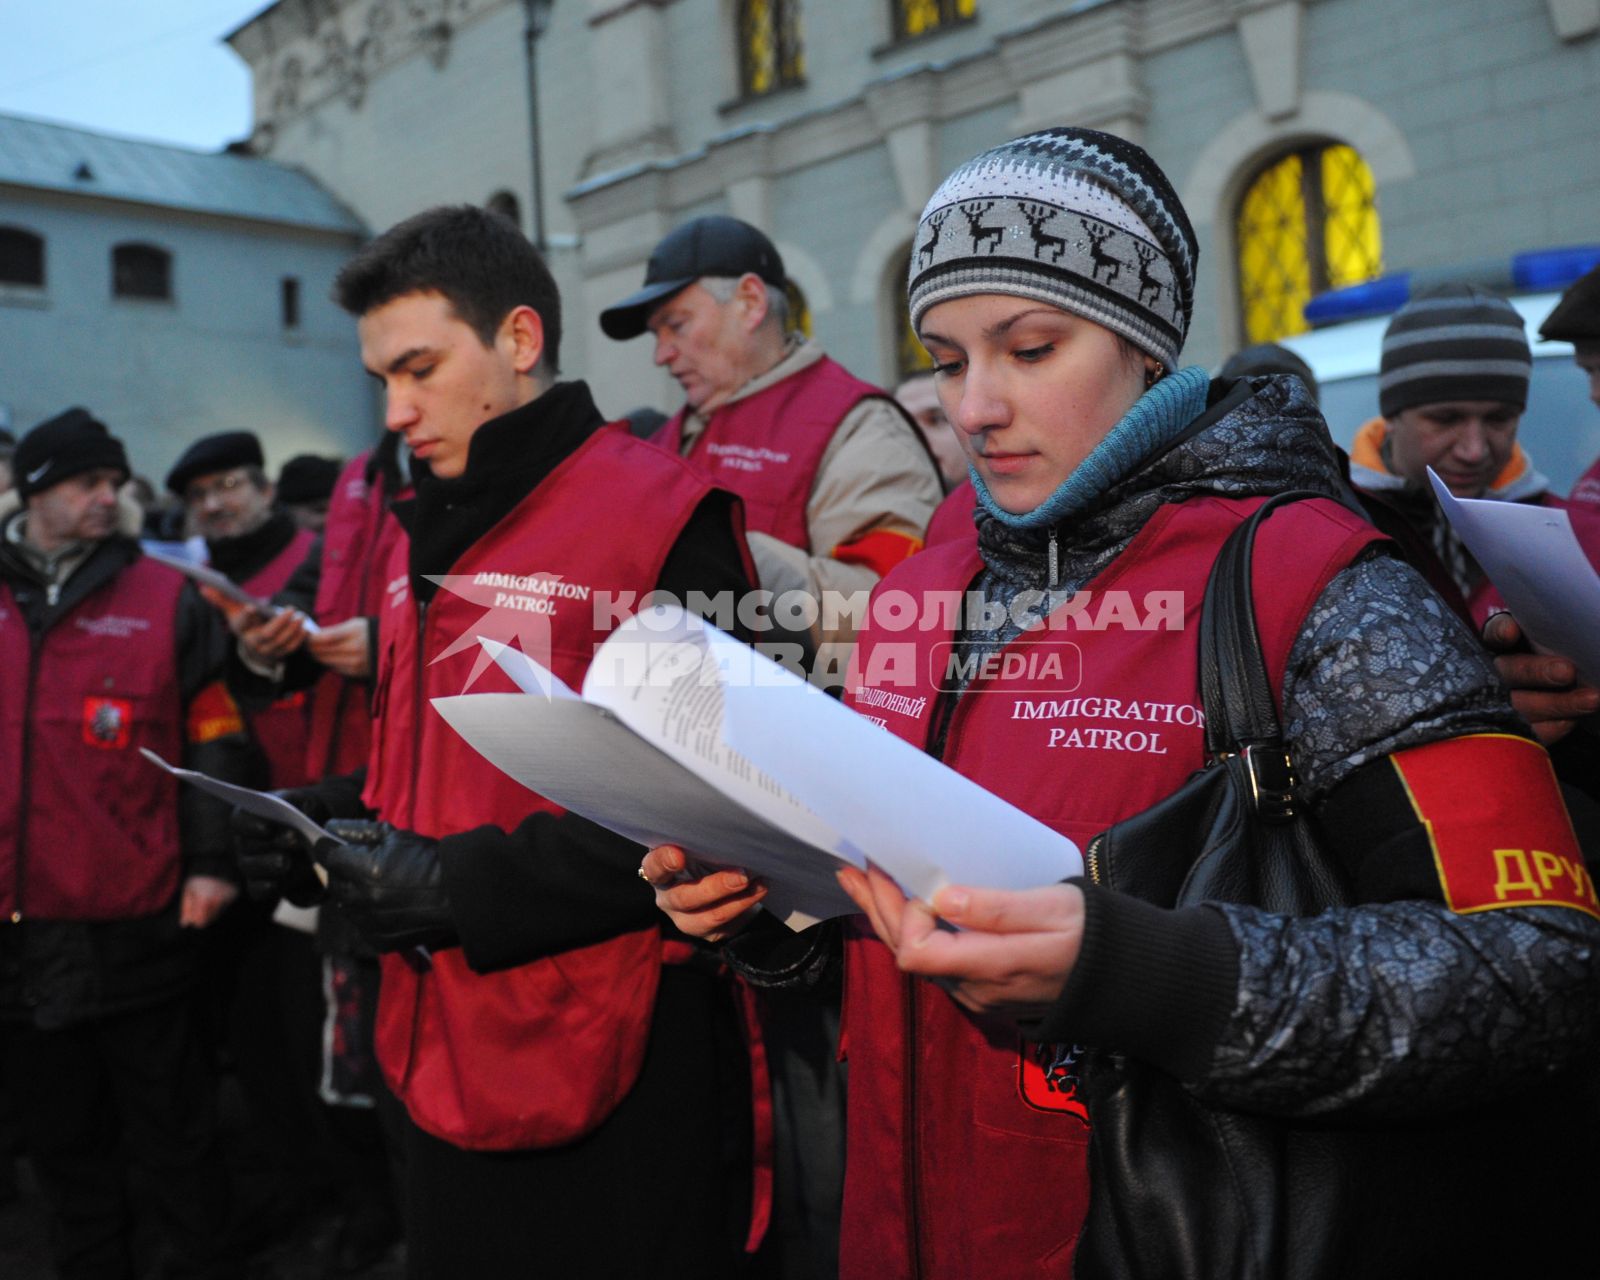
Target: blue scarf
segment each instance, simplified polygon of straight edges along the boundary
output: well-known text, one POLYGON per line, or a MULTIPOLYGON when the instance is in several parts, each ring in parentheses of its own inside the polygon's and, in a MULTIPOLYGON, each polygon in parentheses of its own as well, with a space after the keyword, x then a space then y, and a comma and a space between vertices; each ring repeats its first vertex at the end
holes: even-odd
POLYGON ((1029 512, 1015 515, 998 507, 975 468, 968 470, 981 505, 997 520, 1014 530, 1052 526, 1081 510, 1178 437, 1205 408, 1210 378, 1199 366, 1190 366, 1160 381, 1147 391, 1046 500, 1029 512))

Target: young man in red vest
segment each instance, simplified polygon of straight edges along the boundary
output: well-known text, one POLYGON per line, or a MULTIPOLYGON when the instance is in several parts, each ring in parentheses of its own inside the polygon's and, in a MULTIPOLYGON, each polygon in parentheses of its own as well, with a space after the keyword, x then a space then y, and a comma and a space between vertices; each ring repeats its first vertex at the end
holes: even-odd
POLYGON ((128 1159, 140 1167, 174 1259, 174 1275, 228 1277, 238 1273, 222 1242, 228 1191, 214 1143, 214 1082, 196 1022, 193 996, 200 968, 194 929, 212 925, 234 897, 225 810, 145 763, 139 749, 241 782, 249 750, 238 708, 217 680, 227 648, 226 630, 182 576, 140 554, 137 508, 118 504, 128 467, 122 444, 84 409, 71 409, 30 431, 16 449, 18 491, 0 498, 0 767, 8 782, 0 797, 0 1070, 26 1127, 29 1150, 53 1214, 55 1263, 64 1277, 132 1274, 135 1229, 125 1189, 128 1159))
MULTIPOLYGON (((639 848, 525 791, 459 740, 430 705, 436 695, 511 687, 494 667, 471 679, 485 607, 455 589, 482 572, 524 581, 561 579, 541 659, 575 685, 616 616, 593 598, 748 590, 751 578, 732 499, 679 460, 603 422, 584 383, 556 381, 562 318, 556 286, 538 252, 504 219, 471 207, 433 209, 390 229, 345 266, 336 297, 357 318, 364 365, 386 390, 386 429, 403 435, 412 455, 415 498, 394 508, 406 532, 387 567, 380 615, 372 755, 364 778, 328 782, 297 801, 323 816, 375 814, 344 832, 353 842, 325 853, 333 898, 384 955, 376 1044, 386 1081, 405 1107, 407 1257, 411 1276, 730 1274, 736 1262, 749 1180, 729 1167, 722 1118, 741 1114, 744 1068, 728 990, 664 935, 650 895, 636 876, 639 848), (656 1193, 664 1170, 676 1189, 670 1200, 656 1193)), ((243 853, 248 876, 301 893, 313 884, 301 850, 260 843, 243 853)))

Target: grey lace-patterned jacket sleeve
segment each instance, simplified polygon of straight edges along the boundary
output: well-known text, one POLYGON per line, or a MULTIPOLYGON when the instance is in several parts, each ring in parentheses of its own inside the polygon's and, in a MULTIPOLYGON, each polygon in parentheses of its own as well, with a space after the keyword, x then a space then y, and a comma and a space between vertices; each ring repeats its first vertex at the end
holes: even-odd
POLYGON ((1484 649, 1414 568, 1379 549, 1338 574, 1319 597, 1291 651, 1283 689, 1285 737, 1294 755, 1304 795, 1313 804, 1361 766, 1405 748, 1473 732, 1526 732, 1484 649))
POLYGON ((1449 1109, 1554 1072, 1595 1047, 1600 1002, 1593 997, 1600 979, 1600 922, 1577 910, 1556 907, 1522 908, 1457 915, 1441 904, 1410 902, 1333 911, 1312 919, 1292 919, 1242 907, 1220 907, 1241 951, 1237 1003, 1205 1079, 1189 1083, 1200 1097, 1239 1109, 1285 1115, 1342 1113, 1419 1115, 1449 1109))
MULTIPOLYGON (((1600 921, 1570 908, 1522 908, 1457 915, 1440 903, 1415 901, 1338 910, 1310 919, 1292 919, 1238 906, 1219 906, 1239 947, 1240 966, 1235 1007, 1205 1079, 1189 1082, 1199 1095, 1223 1105, 1287 1115, 1340 1112, 1416 1114, 1455 1107, 1499 1084, 1536 1079, 1600 1037, 1600 921)), ((1334 579, 1312 611, 1291 655, 1284 691, 1286 733, 1313 802, 1361 765, 1407 747, 1475 731, 1523 731, 1481 648, 1412 568, 1385 555, 1356 563, 1334 579)))

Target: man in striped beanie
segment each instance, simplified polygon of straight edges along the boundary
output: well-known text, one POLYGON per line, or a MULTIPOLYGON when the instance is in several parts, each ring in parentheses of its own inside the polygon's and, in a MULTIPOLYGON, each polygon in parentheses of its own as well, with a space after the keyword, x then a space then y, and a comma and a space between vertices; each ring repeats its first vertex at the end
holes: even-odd
POLYGON ((1427 469, 1431 466, 1457 497, 1525 499, 1549 487, 1516 446, 1516 433, 1527 399, 1533 361, 1521 315, 1504 299, 1471 286, 1452 286, 1413 300, 1394 315, 1383 339, 1379 381, 1379 401, 1385 432, 1379 447, 1383 470, 1412 488, 1427 490, 1427 469))
MULTIPOLYGON (((1600 708, 1600 693, 1578 681, 1575 667, 1564 658, 1526 653, 1521 633, 1503 603, 1436 504, 1426 474, 1430 465, 1456 496, 1564 506, 1515 441, 1531 378, 1531 353, 1521 317, 1505 299, 1469 286, 1452 286, 1413 300, 1394 315, 1383 340, 1379 384, 1380 417, 1363 426, 1351 447, 1351 477, 1375 523, 1405 546, 1407 556, 1454 608, 1480 627, 1515 706, 1548 746, 1569 734, 1579 719, 1600 708)), ((1583 544, 1600 538, 1600 524, 1573 522, 1583 544)))
POLYGON ((1532 365, 1531 352, 1521 316, 1506 300, 1476 287, 1459 284, 1414 299, 1395 314, 1384 335, 1379 376, 1379 416, 1360 429, 1350 450, 1352 482, 1372 499, 1392 509, 1429 542, 1462 595, 1474 604, 1488 592, 1480 571, 1437 507, 1426 475, 1430 466, 1456 497, 1540 502, 1548 495, 1549 483, 1517 445, 1516 434, 1527 400, 1532 365))

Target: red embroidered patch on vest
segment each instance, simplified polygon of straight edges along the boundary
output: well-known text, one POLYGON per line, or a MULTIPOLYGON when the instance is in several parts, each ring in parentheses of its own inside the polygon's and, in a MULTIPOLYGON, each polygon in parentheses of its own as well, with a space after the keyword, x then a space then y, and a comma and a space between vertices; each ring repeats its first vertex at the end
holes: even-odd
POLYGON ((132 715, 132 705, 126 700, 101 697, 85 697, 83 708, 82 734, 84 742, 93 747, 104 749, 126 748, 129 744, 132 715))
POLYGON ((1458 913, 1531 905, 1568 906, 1600 917, 1600 907, 1546 751, 1535 742, 1509 735, 1482 734, 1453 739, 1401 752, 1391 758, 1418 817, 1428 832, 1446 903, 1458 913))
POLYGON ((1088 1118, 1086 1107, 1077 1097, 1077 1047, 1068 1045, 1023 1041, 1020 1047, 1018 1074, 1019 1093, 1025 1103, 1033 1109, 1071 1114, 1086 1122, 1088 1118))
POLYGON ((186 719, 186 740, 192 744, 203 744, 226 736, 242 734, 245 728, 241 712, 225 685, 218 681, 206 686, 189 703, 186 719))

